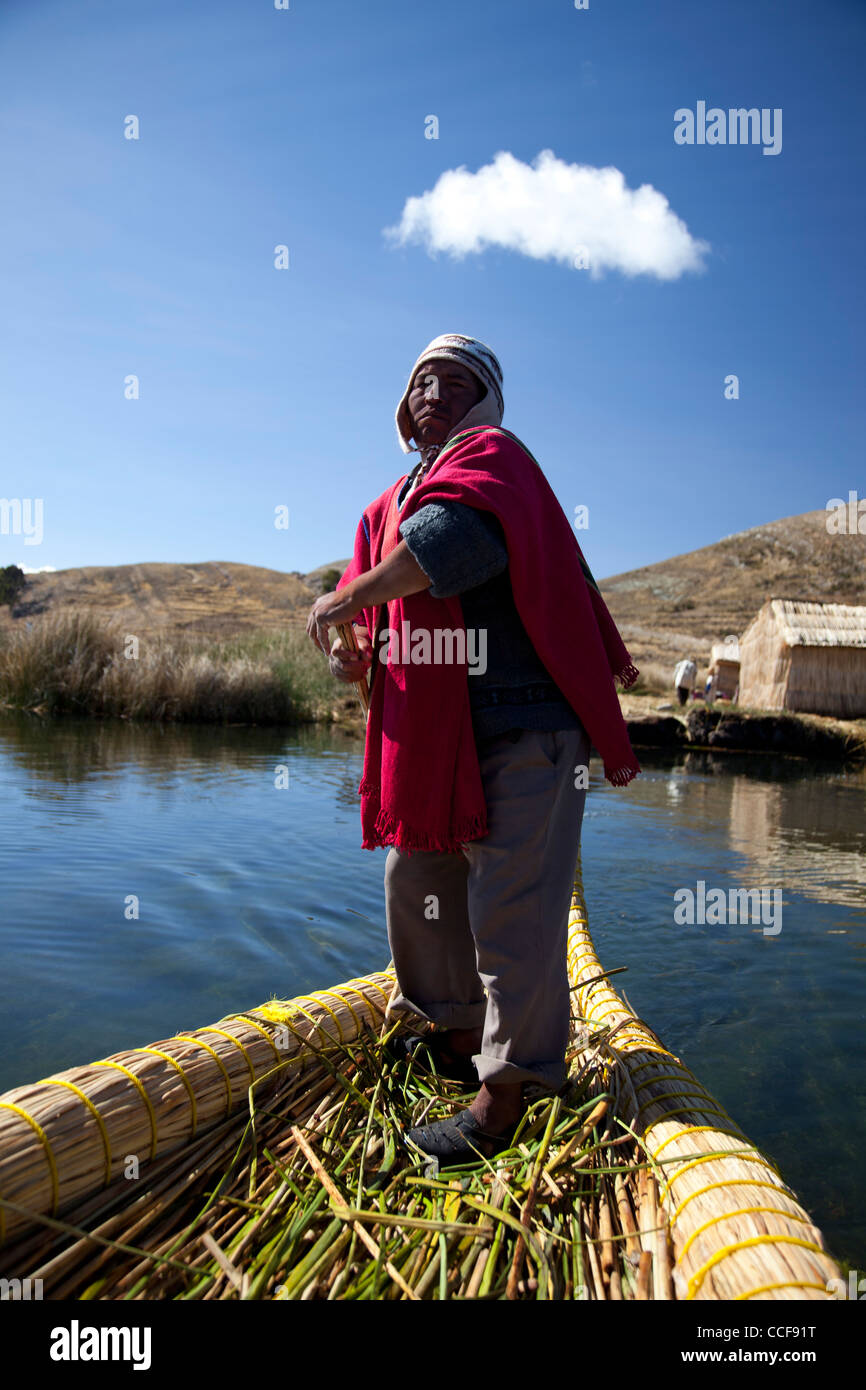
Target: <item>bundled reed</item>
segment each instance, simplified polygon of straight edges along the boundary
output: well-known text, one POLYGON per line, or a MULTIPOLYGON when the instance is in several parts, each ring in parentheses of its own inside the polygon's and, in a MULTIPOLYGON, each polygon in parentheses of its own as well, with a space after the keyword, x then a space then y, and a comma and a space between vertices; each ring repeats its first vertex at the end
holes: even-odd
POLYGON ((7 1242, 0 1255, 4 1277, 41 1279, 46 1298, 307 1299, 662 1300, 684 1297, 818 1297, 838 1271, 818 1233, 774 1169, 612 989, 590 943, 578 867, 570 920, 569 961, 575 999, 568 1088, 558 1096, 536 1095, 507 1154, 443 1174, 402 1142, 405 1129, 464 1107, 468 1097, 423 1064, 423 1052, 409 1063, 393 1061, 386 1040, 401 1024, 386 1008, 394 977, 388 972, 298 1000, 273 1003, 196 1033, 110 1059, 108 1068, 80 1068, 35 1088, 22 1087, 0 1098, 0 1202, 6 1213, 7 1242), (140 1159, 138 1180, 118 1177, 123 1151, 140 1159), (52 1147, 54 1181, 46 1181, 49 1154, 33 1123, 52 1147), (191 1100, 176 1061, 196 1094, 196 1125, 191 1100))
POLYGON ((211 1026, 138 1048, 9 1091, 0 1097, 0 1237, 8 1238, 37 1215, 57 1216, 75 1202, 101 1188, 129 1191, 129 1183, 156 1159, 190 1144, 199 1135, 241 1111, 248 1115, 252 1095, 301 1080, 316 1060, 310 1041, 326 1052, 356 1036, 365 1028, 380 1027, 394 980, 387 972, 291 1001, 273 1001, 245 1014, 234 1014, 211 1026))
POLYGON ((672 1277, 678 1299, 826 1298, 828 1281, 839 1276, 839 1268, 825 1249, 822 1235, 781 1177, 774 1163, 751 1144, 740 1128, 677 1056, 668 1051, 649 1027, 634 1015, 605 979, 598 978, 599 966, 589 933, 579 880, 575 886, 569 925, 569 966, 582 1014, 593 1024, 611 1028, 600 1078, 607 1084, 619 1077, 619 1119, 634 1132, 660 1185, 660 1201, 649 1213, 669 1233, 674 1259, 672 1277))

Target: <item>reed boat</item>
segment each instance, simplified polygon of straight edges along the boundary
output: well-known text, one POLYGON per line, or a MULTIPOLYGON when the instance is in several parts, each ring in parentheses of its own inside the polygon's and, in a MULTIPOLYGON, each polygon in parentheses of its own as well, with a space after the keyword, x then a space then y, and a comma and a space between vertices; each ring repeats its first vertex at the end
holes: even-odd
POLYGON ((388 1008, 395 980, 390 968, 291 1000, 276 1000, 185 1033, 9 1090, 0 1100, 0 1273, 48 1299, 296 1299, 825 1300, 841 1272, 815 1225, 773 1163, 615 990, 592 947, 579 864, 570 909, 568 957, 573 1001, 569 1086, 556 1097, 539 1094, 507 1154, 441 1173, 405 1148, 401 1135, 412 1125, 466 1105, 457 1088, 417 1061, 391 1062, 386 1040, 407 1025, 388 1008))

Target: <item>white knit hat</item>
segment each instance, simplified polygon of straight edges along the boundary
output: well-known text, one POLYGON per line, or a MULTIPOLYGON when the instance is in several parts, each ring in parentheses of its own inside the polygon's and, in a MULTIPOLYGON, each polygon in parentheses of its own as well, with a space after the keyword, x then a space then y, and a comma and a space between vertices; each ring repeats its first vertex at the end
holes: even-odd
POLYGON ((421 364, 433 358, 443 358, 459 362, 473 373, 486 388, 486 393, 449 432, 448 438, 461 431, 477 425, 499 426, 504 412, 502 389, 503 376, 500 364, 492 350, 478 339, 456 334, 446 334, 435 338, 419 356, 412 369, 405 391, 396 411, 397 431, 403 453, 412 452, 413 425, 408 405, 408 399, 415 376, 421 364))

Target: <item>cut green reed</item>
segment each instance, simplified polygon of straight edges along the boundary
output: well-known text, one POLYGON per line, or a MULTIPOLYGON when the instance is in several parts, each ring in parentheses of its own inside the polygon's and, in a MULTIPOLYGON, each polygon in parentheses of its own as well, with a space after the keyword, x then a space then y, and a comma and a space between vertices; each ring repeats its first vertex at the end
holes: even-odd
MULTIPOLYGON (((416 1058, 397 1061, 387 1048, 394 1027, 383 1040, 366 1035, 348 1044, 312 1043, 316 1071, 301 1085, 289 1075, 264 1098, 250 1090, 250 1111, 229 1128, 212 1162, 200 1161, 195 1146, 161 1183, 158 1199, 111 1223, 108 1260, 93 1256, 101 1237, 85 1233, 58 1257, 59 1283, 68 1295, 121 1299, 344 1301, 349 1300, 555 1300, 638 1297, 634 1231, 640 1231, 641 1184, 656 1181, 636 1140, 615 1117, 619 1083, 615 1067, 587 1067, 587 1049, 573 1051, 572 1084, 556 1097, 535 1093, 507 1152, 440 1171, 404 1142, 407 1129, 465 1108, 472 1096, 416 1058), (612 1194, 616 1179, 630 1214, 624 1229, 612 1194)), ((645 1250, 656 1235, 642 1231, 645 1250)))

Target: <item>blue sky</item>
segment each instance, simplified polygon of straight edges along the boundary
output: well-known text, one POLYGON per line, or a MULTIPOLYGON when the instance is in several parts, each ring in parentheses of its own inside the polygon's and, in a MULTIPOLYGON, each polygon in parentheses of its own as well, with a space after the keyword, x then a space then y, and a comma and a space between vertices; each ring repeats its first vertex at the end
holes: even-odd
MULTIPOLYGON (((6 0, 0 6, 0 448, 0 497, 44 500, 42 544, 0 533, 0 563, 36 567, 227 559, 300 572, 349 553, 360 510, 405 470, 392 417, 414 357, 439 332, 476 334, 497 351, 505 373, 506 424, 534 451, 566 511, 588 506, 590 527, 578 537, 597 577, 665 558, 866 487, 863 459, 863 147, 859 104, 866 24, 864 3, 737 0, 722 5, 596 0, 579 12, 570 0, 448 0, 423 6, 383 0, 296 0, 279 12, 270 0, 151 0, 145 5, 6 0), (500 244, 462 258, 383 235, 448 170, 488 167, 501 150, 528 166, 546 149, 565 165, 619 169, 629 190, 650 184, 705 250, 701 269, 666 279, 609 268, 599 276, 500 244), (674 111, 707 106, 782 109, 782 152, 766 157, 760 145, 676 145, 674 111), (140 139, 124 139, 124 117, 139 117, 140 139), (289 270, 274 269, 276 245, 289 246, 289 270), (127 375, 139 377, 139 400, 123 398, 127 375), (725 400, 724 380, 738 375, 740 399, 725 400), (274 509, 289 507, 289 529, 274 528, 274 509), (438 117, 439 139, 424 138, 427 116, 438 117)), ((557 217, 532 204, 524 214, 548 231, 557 217)))

